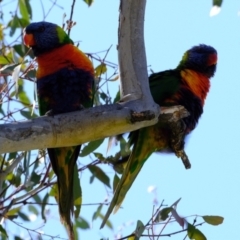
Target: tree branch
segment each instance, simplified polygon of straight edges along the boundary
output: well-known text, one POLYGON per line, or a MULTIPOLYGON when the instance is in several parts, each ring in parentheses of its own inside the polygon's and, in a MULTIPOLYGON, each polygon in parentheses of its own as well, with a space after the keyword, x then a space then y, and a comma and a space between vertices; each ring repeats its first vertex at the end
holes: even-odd
MULTIPOLYGON (((137 113, 132 111, 126 104, 116 104, 112 105, 102 106, 74 112, 53 116, 45 116, 33 119, 28 121, 8 124, 4 124, 0 125, 0 153, 14 152, 16 151, 23 150, 38 149, 78 145, 90 141, 103 138, 121 133, 132 131, 145 126, 149 125, 154 122, 154 115, 152 115, 148 112, 137 113)), ((169 121, 176 121, 188 114, 184 108, 180 106, 168 108, 163 108, 161 115, 159 120, 164 122, 169 121)))
POLYGON ((121 93, 123 98, 127 98, 133 100, 138 99, 147 98, 152 101, 151 93, 149 89, 148 80, 146 57, 144 43, 144 16, 146 0, 134 0, 126 1, 122 0, 120 4, 119 27, 119 31, 118 35, 119 41, 118 49, 119 53, 119 63, 121 78, 125 80, 121 82, 121 93))

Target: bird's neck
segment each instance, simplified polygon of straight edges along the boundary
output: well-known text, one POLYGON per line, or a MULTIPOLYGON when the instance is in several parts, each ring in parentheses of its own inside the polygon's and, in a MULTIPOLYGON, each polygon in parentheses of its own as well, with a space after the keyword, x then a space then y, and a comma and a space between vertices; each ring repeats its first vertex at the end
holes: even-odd
POLYGON ((202 101, 202 105, 204 105, 204 102, 210 87, 210 83, 209 78, 202 74, 195 71, 188 69, 186 69, 181 71, 181 75, 182 79, 186 85, 187 85, 191 92, 193 92, 195 96, 197 96, 202 101))
POLYGON ((76 68, 85 70, 93 74, 94 70, 91 62, 85 54, 72 44, 66 44, 47 53, 42 54, 35 59, 37 59, 38 67, 37 73, 36 75, 37 79, 39 79, 46 76, 54 73, 63 68, 76 69, 76 68))

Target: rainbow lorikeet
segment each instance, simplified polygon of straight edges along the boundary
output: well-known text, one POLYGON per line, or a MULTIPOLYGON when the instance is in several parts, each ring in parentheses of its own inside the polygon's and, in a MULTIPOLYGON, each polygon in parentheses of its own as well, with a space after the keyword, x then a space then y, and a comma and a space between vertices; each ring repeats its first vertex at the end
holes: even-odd
MULTIPOLYGON (((57 114, 65 113, 79 110, 83 108, 88 108, 92 106, 92 89, 94 78, 94 70, 91 62, 84 53, 74 46, 72 41, 62 28, 55 24, 47 22, 36 22, 27 26, 24 32, 24 44, 31 47, 38 63, 38 67, 36 75, 37 81, 37 90, 40 115, 48 114, 53 116, 57 114)), ((73 213, 73 185, 74 169, 80 150, 81 145, 69 147, 53 148, 47 149, 53 170, 57 176, 58 194, 59 209, 61 221, 66 225, 70 239, 74 239, 71 217, 71 213, 73 213)))
MULTIPOLYGON (((177 125, 158 123, 152 126, 140 129, 129 134, 129 143, 133 148, 125 167, 121 178, 115 190, 114 195, 103 221, 101 227, 103 227, 113 209, 115 213, 119 208, 127 193, 144 164, 151 154, 156 151, 169 150, 173 152, 184 161, 189 159, 183 154, 184 148, 184 137, 195 128, 202 113, 205 100, 210 87, 210 83, 209 79, 214 76, 216 70, 217 58, 217 52, 213 47, 202 44, 191 48, 185 52, 177 68, 153 74, 149 76, 149 81, 151 93, 155 102, 161 106, 168 106, 181 105, 186 108, 190 115, 180 120, 177 125)), ((190 168, 190 163, 184 163, 186 168, 190 168)))

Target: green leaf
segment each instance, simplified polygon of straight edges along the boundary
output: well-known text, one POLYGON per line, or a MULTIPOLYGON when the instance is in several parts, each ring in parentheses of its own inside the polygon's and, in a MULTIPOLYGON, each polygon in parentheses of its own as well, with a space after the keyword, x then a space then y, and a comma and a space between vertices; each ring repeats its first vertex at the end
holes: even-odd
MULTIPOLYGON (((107 220, 105 225, 111 229, 113 230, 113 227, 112 223, 108 220, 107 220)), ((104 215, 103 214, 99 214, 99 217, 103 220, 104 219, 104 215)))
POLYGON ((9 219, 10 217, 18 215, 19 211, 20 211, 21 207, 15 207, 17 208, 13 208, 6 213, 8 214, 6 214, 9 219))
POLYGON ((106 160, 104 156, 103 155, 103 154, 97 152, 93 152, 94 156, 97 158, 102 161, 106 160))
POLYGON ((219 8, 222 4, 223 0, 213 0, 213 6, 218 6, 219 8))
POLYGON ((211 17, 215 16, 219 14, 221 10, 222 0, 213 0, 213 4, 211 9, 210 11, 210 15, 209 13, 210 17, 211 17))
POLYGON ((17 15, 16 15, 9 21, 8 26, 9 28, 10 26, 10 34, 9 34, 11 38, 13 36, 16 30, 20 25, 19 23, 19 19, 17 15))
POLYGON ((16 237, 15 235, 14 240, 21 240, 23 239, 17 236, 16 237))
POLYGON ((29 25, 29 21, 23 18, 19 18, 18 20, 19 22, 19 26, 20 28, 24 28, 28 26, 26 25, 29 25))
POLYGON ((110 184, 110 180, 108 176, 106 174, 102 169, 98 167, 93 165, 89 165, 88 168, 93 175, 93 177, 96 177, 97 178, 103 183, 110 188, 111 188, 110 184))
POLYGON ((26 2, 25 0, 20 0, 18 1, 19 5, 19 9, 21 14, 23 18, 24 19, 29 22, 30 21, 29 14, 27 7, 26 2))
POLYGON ((101 99, 105 101, 108 100, 108 95, 106 93, 102 92, 99 94, 101 99))
POLYGON ((73 194, 74 200, 74 205, 76 209, 75 208, 74 214, 75 218, 79 218, 78 217, 80 213, 82 202, 82 192, 81 188, 80 181, 78 173, 77 165, 75 165, 74 170, 74 179, 73 186, 74 190, 73 194))
POLYGON ((122 157, 121 152, 117 152, 114 157, 109 157, 105 160, 113 165, 113 169, 119 174, 123 174, 124 170, 126 167, 128 160, 129 156, 123 156, 122 157))
POLYGON ((18 214, 20 218, 21 218, 25 221, 29 221, 29 219, 27 215, 21 212, 18 213, 18 214))
POLYGON ((5 230, 1 224, 0 225, 0 231, 2 236, 4 237, 8 237, 6 230, 5 230))
POLYGON ((5 115, 5 113, 3 109, 2 108, 2 104, 0 102, 0 112, 4 117, 5 115))
POLYGON ((80 154, 81 157, 84 157, 88 155, 98 148, 102 143, 103 143, 104 139, 98 139, 100 140, 93 141, 88 143, 82 150, 80 154))
POLYGON ((207 240, 207 239, 201 231, 196 228, 194 228, 196 227, 188 223, 188 226, 187 231, 189 239, 194 240, 192 239, 197 240, 207 240))
POLYGON ((145 229, 145 227, 143 223, 139 220, 138 219, 136 228, 134 232, 135 234, 135 238, 134 236, 133 240, 139 240, 145 229))
MULTIPOLYGON (((8 65, 11 61, 5 56, 0 55, 0 64, 3 65, 8 65)), ((1 71, 2 71, 2 70, 1 69, 1 71)))
POLYGON ((116 95, 114 99, 113 103, 119 102, 120 100, 120 90, 119 90, 116 95))
POLYGON ((123 135, 119 135, 118 138, 119 142, 120 140, 120 145, 121 155, 124 156, 130 155, 131 151, 130 150, 129 144, 123 137, 123 135))
POLYGON ((57 184, 54 184, 49 192, 49 196, 51 196, 55 198, 57 201, 58 193, 57 184))
POLYGON ((37 203, 42 203, 42 201, 39 195, 35 194, 37 195, 32 196, 32 197, 35 201, 37 203))
MULTIPOLYGON (((92 217, 92 221, 98 218, 102 219, 103 221, 104 217, 104 216, 105 215, 101 214, 101 210, 103 206, 102 204, 100 205, 99 205, 97 209, 94 213, 92 217)), ((107 226, 111 229, 113 229, 113 227, 110 221, 108 220, 107 219, 106 226, 107 226)))
POLYGON ((7 180, 12 184, 17 187, 21 184, 21 177, 17 175, 15 175, 12 173, 11 173, 7 175, 6 180, 7 180))
POLYGON ((102 63, 96 67, 95 70, 95 77, 99 77, 100 75, 105 73, 107 70, 106 64, 102 63))
POLYGON ((209 216, 205 215, 207 216, 202 216, 202 217, 206 223, 213 225, 218 225, 223 223, 224 218, 220 216, 209 216))
POLYGON ((38 117, 38 115, 34 113, 32 114, 31 115, 31 111, 27 110, 20 110, 20 114, 27 119, 32 119, 38 117))
POLYGON ((40 174, 37 174, 33 171, 30 178, 30 181, 34 183, 34 185, 38 184, 40 182, 41 176, 40 174))
POLYGON ((82 0, 89 6, 91 6, 91 4, 92 4, 94 0, 82 0))
POLYGON ((49 195, 47 192, 43 199, 42 203, 41 207, 42 206, 41 210, 41 214, 42 218, 44 221, 45 222, 46 222, 45 209, 46 208, 49 196, 49 195))
POLYGON ((76 226, 79 228, 86 230, 86 229, 90 229, 90 225, 89 224, 86 220, 81 217, 80 216, 77 220, 76 218, 76 226))
MULTIPOLYGON (((36 70, 35 69, 33 70, 28 71, 25 75, 26 78, 35 78, 36 76, 36 70)), ((36 98, 33 99, 36 100, 36 98)))
POLYGON ((28 49, 25 45, 21 44, 17 44, 13 46, 13 48, 18 55, 22 57, 24 57, 28 51, 28 49))
POLYGON ((31 0, 25 0, 26 7, 29 15, 30 19, 32 19, 32 11, 31 6, 29 2, 31 0))
POLYGON ((0 24, 0 41, 2 41, 4 37, 4 29, 3 24, 0 24))
POLYGON ((97 209, 94 213, 92 217, 92 221, 93 221, 99 217, 101 212, 101 210, 103 206, 102 204, 100 205, 99 205, 97 209))
POLYGON ((13 153, 9 153, 8 160, 15 159, 17 156, 17 152, 11 152, 13 153))
POLYGON ((109 80, 107 80, 113 82, 118 80, 119 79, 119 75, 116 75, 115 77, 109 80))
POLYGON ((169 217, 169 213, 172 211, 172 207, 166 207, 159 211, 154 221, 155 222, 159 222, 164 221, 169 217))
POLYGON ((30 100, 27 95, 25 91, 23 90, 21 90, 19 89, 18 97, 21 102, 21 104, 25 106, 29 106, 31 104, 30 100))
POLYGON ((29 211, 36 215, 40 214, 39 213, 38 210, 35 206, 31 205, 28 206, 29 211))

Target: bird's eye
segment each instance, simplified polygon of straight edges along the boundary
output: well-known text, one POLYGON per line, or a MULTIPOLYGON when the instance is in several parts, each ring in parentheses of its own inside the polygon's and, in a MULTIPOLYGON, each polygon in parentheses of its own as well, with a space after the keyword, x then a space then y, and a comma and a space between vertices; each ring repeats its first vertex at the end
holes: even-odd
POLYGON ((44 26, 40 26, 38 29, 39 32, 43 32, 45 29, 45 27, 44 26))

